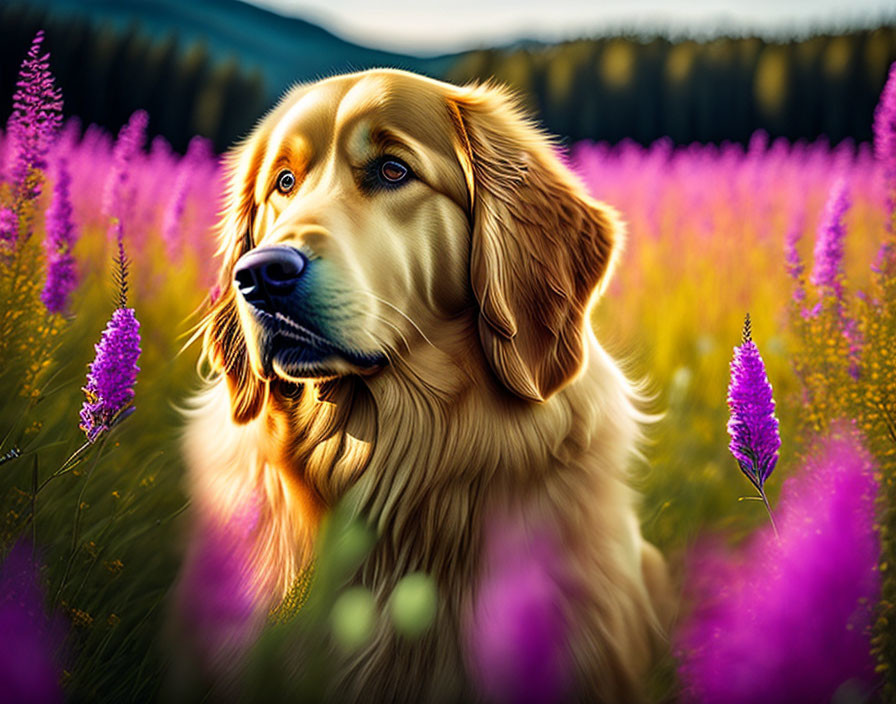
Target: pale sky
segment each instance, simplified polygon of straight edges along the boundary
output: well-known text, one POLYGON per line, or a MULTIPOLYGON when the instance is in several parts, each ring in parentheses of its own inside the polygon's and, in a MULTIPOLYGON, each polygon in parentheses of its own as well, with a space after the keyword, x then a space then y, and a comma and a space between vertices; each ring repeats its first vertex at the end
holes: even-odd
POLYGON ((896 20, 896 2, 889 0, 542 0, 533 3, 522 0, 360 0, 246 0, 286 15, 297 16, 319 24, 338 35, 368 46, 412 53, 438 53, 511 42, 522 37, 552 41, 594 35, 624 28, 642 29, 648 32, 664 31, 673 35, 719 33, 804 34, 813 29, 834 30, 847 26, 868 27, 884 19, 896 20))

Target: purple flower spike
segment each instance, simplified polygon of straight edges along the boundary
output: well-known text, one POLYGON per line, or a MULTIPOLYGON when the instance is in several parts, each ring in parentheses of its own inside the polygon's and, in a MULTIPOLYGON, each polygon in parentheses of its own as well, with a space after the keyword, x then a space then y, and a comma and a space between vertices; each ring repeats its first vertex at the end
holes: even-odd
POLYGON ((820 289, 827 289, 833 292, 838 300, 843 296, 843 269, 844 239, 847 231, 842 219, 850 206, 850 202, 845 181, 841 178, 837 180, 830 192, 824 214, 817 233, 814 251, 814 265, 811 277, 811 283, 820 289))
POLYGON ((137 362, 140 352, 139 323, 132 308, 118 307, 102 334, 99 344, 95 345, 96 355, 91 365, 84 390, 86 398, 80 414, 81 422, 80 427, 85 433, 89 442, 94 443, 102 432, 112 427, 119 415, 134 397, 134 387, 139 369, 137 362))
POLYGON ((70 196, 70 187, 71 179, 66 158, 61 158, 58 163, 58 176, 54 191, 53 200, 46 214, 46 231, 44 246, 47 262, 47 276, 41 299, 49 312, 54 314, 61 313, 66 309, 70 295, 77 282, 77 278, 72 248, 77 238, 76 230, 72 221, 72 206, 70 196))
POLYGON ((0 245, 12 245, 17 241, 19 224, 17 213, 12 208, 2 207, 0 210, 0 245))
POLYGON ((113 152, 113 165, 106 179, 103 196, 102 214, 124 221, 126 214, 124 210, 132 200, 130 172, 132 162, 143 147, 146 137, 146 130, 148 123, 148 114, 141 109, 132 114, 127 124, 120 130, 113 152))
POLYGON ((176 259, 180 252, 181 246, 180 230, 188 196, 191 188, 193 176, 201 164, 209 158, 210 150, 207 140, 198 136, 192 138, 188 147, 187 152, 180 164, 170 200, 166 208, 162 228, 162 235, 169 258, 176 259))
MULTIPOLYGON (((875 110, 873 128, 875 155, 883 163, 888 184, 890 189, 896 188, 896 147, 896 61, 890 67, 888 79, 881 94, 879 102, 875 110)), ((890 212, 892 216, 896 201, 891 193, 890 202, 890 212)))
POLYGON ((62 94, 55 86, 53 75, 49 70, 49 54, 41 54, 44 35, 42 30, 37 32, 20 70, 17 90, 13 97, 14 108, 7 127, 13 146, 10 178, 15 198, 19 202, 32 200, 40 194, 40 179, 28 179, 32 171, 46 169, 46 154, 61 124, 62 94))
POLYGON ((804 225, 805 212, 801 209, 793 221, 785 237, 785 258, 787 271, 794 283, 792 298, 795 303, 800 304, 805 300, 806 294, 803 283, 804 265, 798 250, 798 246, 804 225))
MULTIPOLYGON (((892 259, 893 247, 891 242, 885 241, 879 247, 871 266, 871 270, 876 274, 886 277, 890 268, 888 264, 892 259)), ((0 239, 2 239, 2 232, 0 232, 0 239)))
POLYGON ((774 413, 775 409, 772 388, 767 377, 766 369, 757 347, 751 338, 751 323, 747 314, 743 334, 743 344, 735 348, 727 399, 730 411, 728 430, 731 439, 729 448, 743 472, 762 495, 764 483, 775 468, 781 443, 778 420, 774 413))

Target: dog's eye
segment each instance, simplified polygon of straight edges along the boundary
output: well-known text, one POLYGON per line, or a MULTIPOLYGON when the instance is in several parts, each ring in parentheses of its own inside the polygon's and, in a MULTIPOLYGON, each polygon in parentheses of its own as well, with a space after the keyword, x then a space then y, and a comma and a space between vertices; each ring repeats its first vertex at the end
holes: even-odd
POLYGON ((389 190, 401 187, 414 178, 414 173, 406 163, 397 157, 386 155, 372 160, 359 169, 358 177, 360 187, 366 192, 371 194, 384 189, 389 190))
POLYGON ((379 168, 379 176, 385 185, 393 186, 404 182, 410 176, 410 169, 402 162, 394 158, 388 158, 381 162, 379 168))
POLYGON ((295 175, 290 170, 283 170, 278 174, 276 187, 279 192, 285 195, 292 191, 296 183, 295 175))

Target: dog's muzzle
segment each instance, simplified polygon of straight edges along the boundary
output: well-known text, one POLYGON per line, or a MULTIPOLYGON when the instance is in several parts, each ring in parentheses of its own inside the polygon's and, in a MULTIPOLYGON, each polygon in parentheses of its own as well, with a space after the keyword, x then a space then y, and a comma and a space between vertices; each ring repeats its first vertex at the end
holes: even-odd
POLYGON ((282 245, 275 245, 254 250, 242 256, 236 264, 234 270, 234 279, 236 287, 246 302, 258 310, 271 314, 284 311, 286 301, 295 291, 307 266, 307 258, 293 247, 282 245))

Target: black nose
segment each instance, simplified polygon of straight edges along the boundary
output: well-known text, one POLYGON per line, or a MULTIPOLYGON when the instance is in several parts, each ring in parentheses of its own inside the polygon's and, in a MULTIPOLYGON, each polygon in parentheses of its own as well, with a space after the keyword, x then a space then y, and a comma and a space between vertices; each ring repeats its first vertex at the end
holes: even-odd
POLYGON ((234 280, 239 291, 247 302, 260 309, 269 313, 276 304, 274 299, 286 297, 293 293, 302 275, 307 263, 306 257, 290 246, 277 245, 253 250, 240 258, 234 268, 234 280))

